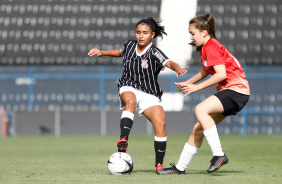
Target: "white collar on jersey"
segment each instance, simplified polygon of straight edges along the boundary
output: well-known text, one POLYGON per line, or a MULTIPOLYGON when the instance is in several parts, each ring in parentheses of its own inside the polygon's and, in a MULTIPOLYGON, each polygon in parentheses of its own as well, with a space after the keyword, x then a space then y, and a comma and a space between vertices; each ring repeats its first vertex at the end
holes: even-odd
POLYGON ((152 43, 152 42, 148 45, 147 45, 145 49, 140 53, 137 52, 137 50, 138 42, 135 49, 137 56, 141 56, 142 55, 151 47, 152 43))

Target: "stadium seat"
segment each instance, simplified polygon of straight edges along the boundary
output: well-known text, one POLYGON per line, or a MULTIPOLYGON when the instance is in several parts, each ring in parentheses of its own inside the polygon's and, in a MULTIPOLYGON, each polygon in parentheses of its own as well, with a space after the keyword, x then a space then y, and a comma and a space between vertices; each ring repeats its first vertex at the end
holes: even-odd
POLYGON ((118 65, 122 63, 112 59, 106 59, 106 62, 98 61, 94 57, 90 59, 86 59, 88 50, 94 47, 86 46, 95 43, 95 47, 102 49, 113 48, 120 48, 127 39, 135 37, 134 30, 134 26, 140 18, 145 18, 144 15, 158 18, 160 9, 161 0, 149 1, 151 0, 144 0, 140 2, 138 1, 115 2, 111 1, 100 1, 93 3, 89 1, 75 1, 64 4, 54 1, 48 1, 41 3, 36 3, 9 1, 0 5, 2 15, 0 18, 0 25, 3 29, 0 30, 0 38, 4 40, 0 44, 0 54, 6 53, 0 59, 0 65, 37 65, 41 64, 48 65, 70 65, 109 64, 118 65), (24 58, 15 56, 22 55, 24 58))

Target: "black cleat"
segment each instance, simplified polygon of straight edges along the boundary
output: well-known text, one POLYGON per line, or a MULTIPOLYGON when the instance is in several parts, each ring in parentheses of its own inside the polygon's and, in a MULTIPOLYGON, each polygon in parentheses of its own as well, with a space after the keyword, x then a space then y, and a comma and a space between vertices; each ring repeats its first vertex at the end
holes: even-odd
POLYGON ((220 170, 221 166, 222 166, 228 163, 228 158, 224 153, 224 156, 213 156, 212 160, 211 161, 210 160, 211 164, 207 171, 209 173, 219 170, 220 170))
POLYGON ((175 165, 174 163, 170 163, 170 165, 173 167, 167 168, 163 168, 159 169, 155 172, 158 172, 156 173, 161 175, 172 174, 185 174, 185 170, 183 171, 178 170, 175 165))

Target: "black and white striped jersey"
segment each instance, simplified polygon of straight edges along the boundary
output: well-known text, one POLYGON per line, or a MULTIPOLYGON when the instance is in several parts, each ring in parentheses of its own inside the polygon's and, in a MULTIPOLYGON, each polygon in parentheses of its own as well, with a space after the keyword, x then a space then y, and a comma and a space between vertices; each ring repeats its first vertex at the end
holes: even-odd
POLYGON ((138 42, 135 40, 129 40, 124 43, 124 45, 121 50, 121 54, 123 58, 123 62, 124 68, 122 76, 119 80, 118 85, 118 90, 123 86, 132 86, 133 88, 141 90, 145 92, 157 96, 161 101, 162 91, 158 83, 158 76, 160 72, 164 67, 165 62, 169 60, 168 58, 161 50, 151 43, 150 43, 142 53, 138 54, 137 51, 137 46, 138 42))

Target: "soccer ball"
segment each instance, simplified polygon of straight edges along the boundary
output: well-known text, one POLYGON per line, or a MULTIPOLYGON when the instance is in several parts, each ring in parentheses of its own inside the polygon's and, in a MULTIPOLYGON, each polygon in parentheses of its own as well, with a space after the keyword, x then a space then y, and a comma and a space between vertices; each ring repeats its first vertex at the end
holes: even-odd
POLYGON ((108 170, 109 170, 111 174, 116 175, 120 175, 129 174, 132 172, 133 168, 133 162, 131 157, 129 154, 121 152, 117 152, 113 154, 112 154, 108 160, 107 167, 108 165, 108 170))

